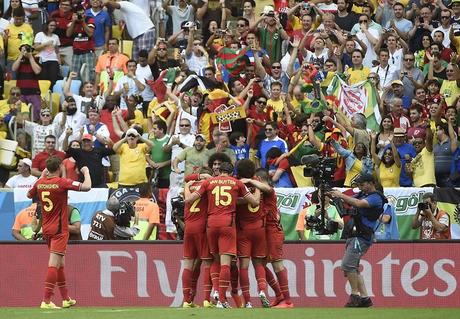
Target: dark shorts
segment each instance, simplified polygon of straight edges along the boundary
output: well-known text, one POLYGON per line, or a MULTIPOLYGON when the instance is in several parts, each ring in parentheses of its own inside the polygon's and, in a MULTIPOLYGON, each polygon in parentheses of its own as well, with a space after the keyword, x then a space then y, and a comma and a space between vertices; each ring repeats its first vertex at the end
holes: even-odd
POLYGON ((365 254, 371 245, 372 244, 361 238, 357 237, 351 237, 346 240, 345 252, 342 261, 341 267, 344 272, 352 272, 359 273, 359 265, 361 257, 365 254))
POLYGON ((226 226, 228 227, 207 227, 207 236, 209 248, 211 254, 216 254, 223 255, 221 254, 230 255, 236 255, 236 227, 226 226))
POLYGON ((69 237, 69 233, 67 232, 68 233, 56 235, 48 237, 45 237, 46 242, 50 253, 53 253, 61 255, 65 255, 66 251, 67 244, 69 237))
POLYGON ((265 228, 261 227, 256 229, 238 229, 237 236, 237 253, 238 257, 243 257, 264 258, 267 252, 266 241, 266 237, 265 228))
POLYGON ((212 258, 209 250, 206 232, 199 232, 189 233, 185 231, 183 242, 184 258, 191 259, 198 259, 196 258, 205 259, 210 259, 212 258))

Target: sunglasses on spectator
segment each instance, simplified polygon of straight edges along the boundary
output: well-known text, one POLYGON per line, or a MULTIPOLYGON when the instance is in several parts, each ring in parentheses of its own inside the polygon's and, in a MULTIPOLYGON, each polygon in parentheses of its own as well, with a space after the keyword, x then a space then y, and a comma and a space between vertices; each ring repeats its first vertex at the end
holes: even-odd
POLYGON ((272 69, 281 69, 281 66, 277 66, 279 65, 275 66, 272 66, 272 69))
POLYGON ((257 103, 265 105, 267 102, 265 101, 257 101, 257 103))
POLYGON ((450 19, 450 16, 441 16, 441 19, 450 19))
POLYGON ((158 51, 167 51, 167 48, 158 48, 158 51))
POLYGON ((274 129, 272 128, 266 128, 265 131, 274 131, 274 129))
POLYGON ((414 61, 414 58, 406 58, 403 60, 410 62, 410 61, 414 61))
POLYGON ((10 95, 15 96, 19 96, 22 94, 19 92, 11 92, 10 95))
POLYGON ((189 124, 181 124, 178 126, 183 127, 188 127, 191 125, 189 124))
POLYGON ((425 142, 423 141, 415 141, 411 144, 416 145, 422 144, 425 142))
POLYGON ((134 138, 137 136, 133 134, 129 134, 128 137, 134 138))
POLYGON ((48 117, 52 116, 48 113, 45 113, 40 115, 43 117, 48 117))
POLYGON ((359 23, 362 24, 362 23, 366 23, 369 21, 367 20, 360 20, 359 23))

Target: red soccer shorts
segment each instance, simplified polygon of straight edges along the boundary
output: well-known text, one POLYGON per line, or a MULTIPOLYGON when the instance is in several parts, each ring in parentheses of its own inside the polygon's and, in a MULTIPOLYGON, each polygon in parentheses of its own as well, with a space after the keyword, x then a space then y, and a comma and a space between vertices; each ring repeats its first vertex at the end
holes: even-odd
POLYGON ((229 255, 236 255, 236 227, 227 226, 225 227, 207 227, 207 236, 209 248, 211 254, 218 254, 220 255, 224 254, 229 255))
POLYGON ((282 230, 279 230, 275 228, 273 229, 267 228, 266 234, 267 244, 267 259, 270 261, 274 261, 281 260, 283 257, 283 252, 284 234, 282 230))
POLYGON ((53 253, 61 255, 65 255, 66 251, 66 249, 69 237, 69 233, 67 232, 68 233, 57 234, 59 235, 54 235, 49 237, 45 237, 46 242, 50 253, 53 253))
POLYGON ((184 235, 183 244, 184 254, 184 258, 191 259, 198 259, 196 258, 205 259, 210 259, 212 258, 209 250, 206 232, 194 232, 190 233, 185 231, 184 235))
POLYGON ((239 229, 237 235, 237 251, 238 257, 242 257, 265 258, 267 250, 266 241, 266 235, 265 228, 261 228, 251 229, 239 229))

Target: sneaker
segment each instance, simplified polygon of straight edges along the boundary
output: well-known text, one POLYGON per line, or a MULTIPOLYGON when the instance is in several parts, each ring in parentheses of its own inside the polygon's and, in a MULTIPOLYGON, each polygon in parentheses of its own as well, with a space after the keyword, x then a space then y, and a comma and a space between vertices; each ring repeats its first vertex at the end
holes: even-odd
POLYGON ((345 305, 345 307, 359 307, 361 298, 360 297, 359 295, 351 294, 349 300, 345 305))
POLYGON ((294 306, 292 302, 287 302, 283 300, 284 301, 282 301, 277 305, 271 308, 294 308, 294 306))
POLYGON ((259 297, 261 301, 263 308, 270 308, 270 303, 264 292, 265 291, 260 291, 259 293, 259 297))
POLYGON ((250 303, 252 302, 247 302, 244 307, 245 308, 253 308, 252 304, 250 303))
POLYGON ((284 300, 282 296, 277 296, 275 300, 271 303, 270 302, 270 306, 271 308, 276 306, 284 300))
POLYGON ((217 302, 218 300, 219 302, 219 292, 216 290, 214 290, 211 295, 212 299, 217 302))
POLYGON ((203 308, 214 308, 215 306, 214 304, 207 300, 204 300, 203 303, 203 308))
POLYGON ((192 302, 189 303, 184 301, 182 307, 183 308, 192 308, 192 302))
POLYGON ((373 306, 373 303, 370 297, 361 297, 359 303, 358 307, 369 307, 373 306))
POLYGON ((69 308, 73 306, 77 303, 76 300, 74 300, 70 298, 67 300, 63 300, 62 303, 62 308, 69 308))
POLYGON ((230 309, 231 307, 227 301, 223 302, 218 301, 216 305, 216 308, 221 309, 230 309))
POLYGON ((239 294, 237 292, 236 294, 232 293, 231 294, 232 298, 237 308, 242 308, 244 307, 244 303, 243 303, 239 294))
POLYGON ((42 309, 49 309, 53 310, 57 309, 61 309, 61 308, 57 306, 52 302, 46 303, 43 301, 42 300, 40 307, 42 309))
POLYGON ((192 301, 191 304, 191 308, 200 308, 200 306, 192 301))

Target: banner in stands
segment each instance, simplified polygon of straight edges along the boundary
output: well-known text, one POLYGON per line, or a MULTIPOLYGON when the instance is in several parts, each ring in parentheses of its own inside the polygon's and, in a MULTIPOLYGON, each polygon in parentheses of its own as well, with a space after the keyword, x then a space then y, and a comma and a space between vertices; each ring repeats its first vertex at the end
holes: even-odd
MULTIPOLYGON (((182 245, 167 243, 134 243, 106 242, 100 244, 86 242, 79 244, 69 244, 66 257, 66 273, 70 296, 76 298, 79 306, 164 306, 179 307, 182 302, 181 267, 182 245)), ((460 307, 460 291, 457 281, 460 276, 460 246, 458 241, 446 242, 400 243, 375 243, 361 261, 363 277, 376 307, 460 307)), ((347 300, 350 291, 340 267, 345 244, 338 242, 311 242, 307 243, 292 243, 284 245, 284 264, 288 272, 290 294, 296 307, 342 307, 347 300)), ((15 243, 5 243, 1 245, 0 266, 3 278, 14 278, 14 285, 0 284, 0 306, 38 306, 42 297, 44 276, 48 262, 48 251, 45 244, 15 243)), ((251 293, 253 304, 259 306, 253 270, 250 266, 251 293)), ((195 300, 200 304, 203 300, 199 279, 198 294, 195 300)), ((55 291, 54 302, 60 303, 59 291, 55 291)), ((274 293, 269 289, 269 298, 273 299, 274 293)))
MULTIPOLYGON (((385 194, 396 209, 400 238, 407 240, 419 238, 419 230, 413 230, 411 227, 413 215, 417 212, 417 205, 421 200, 424 193, 434 191, 430 188, 386 188, 385 194)), ((276 190, 279 207, 286 240, 297 240, 298 236, 295 230, 298 214, 303 209, 311 204, 311 194, 315 188, 280 188, 276 190)), ((13 191, 0 191, 0 216, 2 223, 0 223, 0 240, 12 240, 11 231, 15 216, 24 208, 30 205, 31 201, 25 197, 26 193, 22 190, 17 189, 13 191)), ((86 240, 92 216, 98 210, 104 209, 108 193, 108 189, 92 189, 89 193, 69 192, 69 203, 74 204, 81 211, 82 227, 82 236, 86 240)), ((460 229, 457 205, 460 201, 460 191, 453 189, 434 189, 435 194, 439 197, 439 207, 450 214, 452 238, 460 238, 460 229)))

